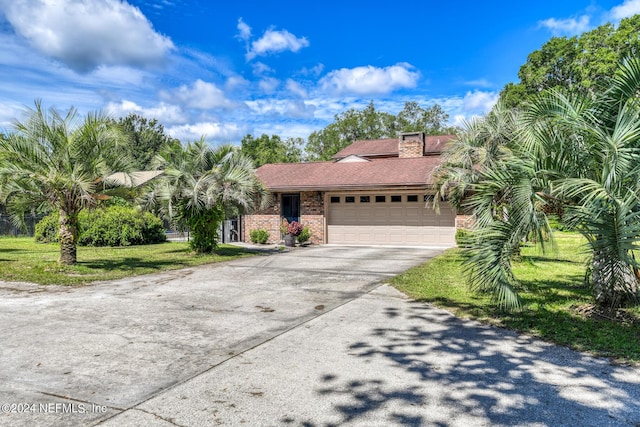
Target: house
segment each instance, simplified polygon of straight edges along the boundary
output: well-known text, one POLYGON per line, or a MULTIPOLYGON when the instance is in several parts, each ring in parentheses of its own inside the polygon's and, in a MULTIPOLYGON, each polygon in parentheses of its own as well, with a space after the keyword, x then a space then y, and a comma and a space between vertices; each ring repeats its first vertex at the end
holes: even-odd
POLYGON ((290 222, 294 220, 310 227, 312 233, 311 242, 316 243, 366 245, 370 244, 399 245, 455 246, 456 221, 467 220, 462 216, 458 216, 447 202, 440 202, 438 215, 432 205, 434 192, 433 172, 441 162, 442 149, 454 136, 426 136, 422 133, 403 133, 397 139, 363 140, 356 141, 335 155, 333 161, 283 164, 267 164, 257 169, 256 174, 272 195, 271 203, 266 209, 242 217, 242 241, 249 241, 250 230, 265 229, 270 233, 270 242, 280 242, 280 227, 283 217, 290 222))

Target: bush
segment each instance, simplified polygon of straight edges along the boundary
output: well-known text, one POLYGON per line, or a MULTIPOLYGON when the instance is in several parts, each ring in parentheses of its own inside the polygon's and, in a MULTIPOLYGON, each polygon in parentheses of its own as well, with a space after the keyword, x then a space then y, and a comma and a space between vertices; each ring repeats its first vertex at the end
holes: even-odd
POLYGON ((307 242, 311 237, 311 232, 308 226, 305 226, 300 234, 297 239, 300 244, 307 242))
POLYGON ((209 209, 191 213, 186 222, 190 231, 190 238, 189 245, 192 250, 198 253, 211 253, 218 247, 219 232, 220 224, 224 221, 225 215, 224 208, 220 205, 209 209))
POLYGON ((36 242, 43 243, 51 243, 59 241, 59 214, 56 212, 54 212, 44 217, 36 224, 34 234, 36 242))
POLYGON ((456 244, 461 248, 469 248, 472 244, 474 240, 474 236, 472 231, 465 229, 460 228, 456 230, 455 237, 456 244))
MULTIPOLYGON (((147 212, 143 213, 139 212, 133 208, 121 206, 110 206, 106 208, 89 211, 82 211, 79 215, 79 230, 78 245, 85 246, 124 246, 157 243, 165 241, 165 232, 163 223, 159 218, 147 212)), ((36 226, 35 237, 37 242, 58 242, 58 213, 52 213, 41 220, 36 226)))
POLYGON ((266 231, 268 230, 260 229, 256 229, 251 231, 250 232, 250 238, 251 242, 255 243, 264 244, 268 241, 270 234, 266 231))
POLYGON ((557 231, 575 231, 575 230, 564 222, 562 218, 561 218, 556 215, 548 215, 548 219, 549 223, 551 229, 557 231))

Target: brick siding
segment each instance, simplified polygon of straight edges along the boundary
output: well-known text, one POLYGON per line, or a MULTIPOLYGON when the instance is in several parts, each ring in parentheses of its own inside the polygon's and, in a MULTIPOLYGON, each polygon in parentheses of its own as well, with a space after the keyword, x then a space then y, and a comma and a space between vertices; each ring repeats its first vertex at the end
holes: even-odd
MULTIPOLYGON (((267 208, 249 215, 242 216, 242 240, 246 242, 250 242, 249 232, 255 229, 265 229, 269 234, 269 238, 268 243, 278 243, 282 241, 280 233, 280 227, 282 219, 280 208, 280 198, 278 194, 274 194, 274 198, 271 204, 267 208)), ((311 233, 310 242, 316 244, 324 243, 324 193, 320 192, 302 192, 300 195, 300 221, 303 226, 309 226, 311 233)))
POLYGON ((456 229, 471 229, 475 224, 475 219, 473 215, 459 215, 461 214, 457 215, 455 221, 455 225, 456 229))

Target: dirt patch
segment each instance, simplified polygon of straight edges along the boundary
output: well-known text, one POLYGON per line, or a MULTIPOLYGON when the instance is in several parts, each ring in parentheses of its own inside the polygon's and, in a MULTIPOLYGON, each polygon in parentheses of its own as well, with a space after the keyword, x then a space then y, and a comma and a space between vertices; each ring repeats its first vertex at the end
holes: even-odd
POLYGON ((579 315, 589 319, 614 322, 618 322, 623 324, 636 325, 640 326, 640 316, 630 312, 627 310, 622 308, 618 309, 605 308, 590 304, 584 304, 582 305, 572 306, 571 309, 579 315))

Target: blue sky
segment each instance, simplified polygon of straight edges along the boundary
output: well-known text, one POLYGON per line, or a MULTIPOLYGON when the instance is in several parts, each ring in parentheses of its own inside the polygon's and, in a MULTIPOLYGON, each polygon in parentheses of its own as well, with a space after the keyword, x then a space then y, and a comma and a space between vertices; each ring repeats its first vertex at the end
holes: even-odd
POLYGON ((72 105, 81 111, 104 110, 117 117, 133 112, 159 120, 172 135, 186 142, 204 135, 212 143, 238 143, 244 135, 264 133, 303 138, 329 124, 335 115, 353 107, 361 108, 373 100, 378 109, 396 114, 406 101, 418 101, 424 108, 438 102, 448 113, 452 124, 489 111, 504 84, 517 80, 517 71, 529 54, 554 35, 573 35, 640 12, 640 0, 596 1, 559 0, 518 3, 503 1, 483 2, 383 1, 226 1, 174 0, 0 0, 0 129, 10 129, 12 119, 22 117, 25 106, 32 106, 35 99, 64 111, 72 105))

